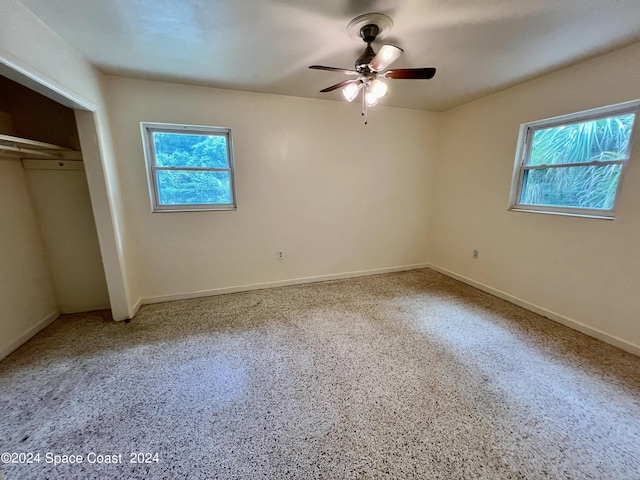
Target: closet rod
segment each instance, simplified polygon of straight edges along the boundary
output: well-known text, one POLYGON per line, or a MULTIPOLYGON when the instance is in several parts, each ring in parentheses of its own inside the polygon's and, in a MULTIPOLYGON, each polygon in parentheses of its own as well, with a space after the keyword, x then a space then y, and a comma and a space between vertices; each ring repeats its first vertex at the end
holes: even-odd
POLYGON ((63 155, 62 152, 50 152, 42 150, 37 150, 18 147, 9 146, 5 145, 0 145, 0 150, 5 151, 22 154, 35 155, 44 156, 54 158, 62 158, 63 155))
POLYGON ((24 138, 20 137, 10 136, 11 135, 0 134, 0 142, 9 142, 15 145, 24 145, 30 147, 41 148, 49 150, 73 151, 73 149, 57 145, 24 138))
POLYGON ((33 156, 44 157, 52 159, 81 160, 82 156, 81 152, 65 147, 49 143, 8 135, 4 134, 0 134, 0 153, 9 156, 16 156, 20 158, 33 156))

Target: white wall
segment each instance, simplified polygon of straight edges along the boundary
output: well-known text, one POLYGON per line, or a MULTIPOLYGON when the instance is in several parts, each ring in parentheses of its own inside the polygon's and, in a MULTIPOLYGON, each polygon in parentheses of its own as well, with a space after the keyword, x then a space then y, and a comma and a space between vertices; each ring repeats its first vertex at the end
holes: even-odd
POLYGON ((135 241, 135 269, 139 275, 141 295, 146 302, 242 286, 424 264, 427 259, 428 214, 432 175, 436 115, 420 111, 377 107, 370 112, 369 125, 364 125, 357 105, 335 102, 238 92, 174 84, 108 77, 108 97, 111 126, 123 192, 127 202, 127 227, 135 241), (231 127, 234 143, 238 210, 234 211, 174 213, 151 213, 140 131, 140 121, 194 124, 231 127), (285 250, 285 260, 276 260, 277 249, 285 250))
POLYGON ((47 261, 41 234, 29 190, 27 178, 19 160, 0 158, 0 234, 0 360, 56 318, 59 314, 53 283, 47 261))
POLYGON ((640 178, 640 140, 636 140, 636 147, 623 183, 617 216, 614 221, 507 211, 509 193, 519 127, 521 123, 640 98, 640 43, 462 106, 446 113, 442 117, 430 241, 430 261, 433 265, 525 304, 567 324, 640 354, 640 178), (471 259, 474 247, 480 250, 480 260, 471 259))
POLYGON ((59 306, 62 313, 71 313, 109 308, 109 300, 106 283, 90 201, 86 177, 84 170, 59 170, 40 169, 26 171, 37 216, 42 234, 59 306))
POLYGON ((125 268, 131 262, 125 262, 128 253, 128 238, 123 227, 122 212, 123 207, 116 168, 111 149, 111 140, 102 93, 101 76, 86 60, 46 26, 17 0, 0 0, 0 73, 24 84, 68 106, 90 110, 77 112, 76 116, 94 214, 114 318, 121 319, 130 317, 135 308, 131 298, 137 297, 135 272, 125 268))

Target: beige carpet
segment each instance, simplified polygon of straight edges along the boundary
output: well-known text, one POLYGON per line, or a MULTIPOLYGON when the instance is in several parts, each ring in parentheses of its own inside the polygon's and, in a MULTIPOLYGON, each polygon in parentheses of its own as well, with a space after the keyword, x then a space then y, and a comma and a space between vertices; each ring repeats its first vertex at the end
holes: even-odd
POLYGON ((416 271, 145 306, 130 324, 110 322, 106 312, 65 316, 0 363, 0 452, 40 453, 40 462, 0 464, 5 479, 255 479, 367 479, 371 478, 482 479, 640 479, 640 359, 429 270, 416 271), (55 456, 78 455, 82 463, 54 465, 55 456), (133 457, 150 463, 129 464, 133 452, 152 454, 133 457), (123 461, 117 464, 97 464, 100 459, 123 461))

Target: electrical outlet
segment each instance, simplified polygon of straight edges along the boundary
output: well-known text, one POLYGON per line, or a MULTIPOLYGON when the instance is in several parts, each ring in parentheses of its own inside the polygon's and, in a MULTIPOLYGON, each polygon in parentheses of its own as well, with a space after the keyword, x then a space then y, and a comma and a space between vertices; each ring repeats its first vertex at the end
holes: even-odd
POLYGON ((473 252, 473 259, 479 259, 479 251, 478 249, 474 249, 473 252))
POLYGON ((276 255, 277 259, 280 260, 284 259, 284 251, 282 250, 277 250, 276 255))

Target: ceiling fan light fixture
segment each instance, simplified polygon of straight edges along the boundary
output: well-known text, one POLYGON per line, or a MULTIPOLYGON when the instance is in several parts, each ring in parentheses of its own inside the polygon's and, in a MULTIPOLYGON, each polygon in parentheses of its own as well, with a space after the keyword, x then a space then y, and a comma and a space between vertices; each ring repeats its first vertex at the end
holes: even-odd
POLYGON ((352 83, 343 88, 342 92, 344 97, 347 101, 352 102, 357 96, 359 92, 359 91, 362 87, 362 82, 357 82, 359 83, 352 83))
POLYGON ((388 93, 388 88, 386 84, 378 79, 374 79, 370 85, 370 90, 373 95, 378 99, 382 98, 384 96, 388 93))
POLYGON ((365 97, 366 103, 368 107, 372 107, 376 105, 377 104, 379 99, 375 94, 373 91, 368 91, 365 95, 365 97))
POLYGON ((385 69, 390 65, 402 55, 404 51, 403 49, 394 45, 387 44, 382 46, 382 47, 378 53, 371 61, 368 66, 373 71, 378 72, 385 69))

